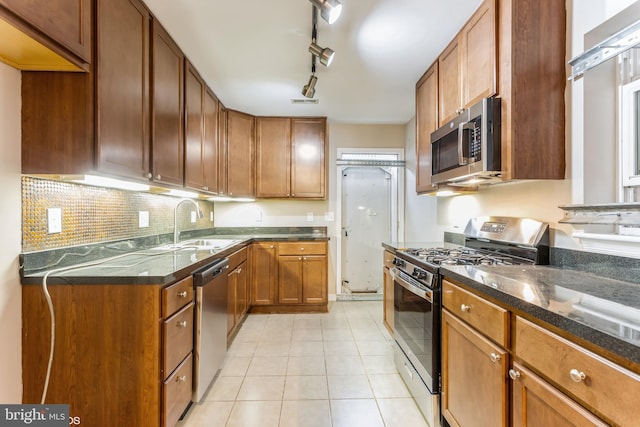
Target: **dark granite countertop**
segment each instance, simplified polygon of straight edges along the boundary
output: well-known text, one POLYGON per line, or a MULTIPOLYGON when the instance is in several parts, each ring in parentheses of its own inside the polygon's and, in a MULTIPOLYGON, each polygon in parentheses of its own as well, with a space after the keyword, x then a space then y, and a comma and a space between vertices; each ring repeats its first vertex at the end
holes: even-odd
POLYGON ((640 285, 606 278, 587 272, 550 266, 517 266, 443 266, 441 270, 443 275, 495 300, 516 311, 524 313, 569 333, 633 363, 640 365, 640 285))
MULTIPOLYGON (((62 284, 146 284, 165 285, 188 276, 197 270, 233 253, 252 242, 263 241, 329 241, 327 234, 315 233, 283 233, 222 234, 202 235, 197 239, 231 239, 235 242, 220 250, 205 249, 187 246, 177 247, 167 244, 121 254, 116 256, 89 261, 86 266, 79 266, 80 263, 64 267, 63 271, 54 271, 47 276, 47 283, 53 285, 62 284)), ((23 285, 41 285, 47 270, 40 269, 32 272, 22 272, 21 280, 23 285)))

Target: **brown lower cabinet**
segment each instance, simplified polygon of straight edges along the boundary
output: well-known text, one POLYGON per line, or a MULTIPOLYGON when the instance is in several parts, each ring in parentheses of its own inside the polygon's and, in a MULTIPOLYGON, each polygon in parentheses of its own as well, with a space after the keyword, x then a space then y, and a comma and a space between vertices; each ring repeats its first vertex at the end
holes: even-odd
POLYGON ((393 335, 394 323, 394 282, 389 269, 393 267, 394 254, 385 250, 383 254, 383 321, 385 326, 391 335, 393 335))
MULTIPOLYGON (((88 285, 50 285, 49 289, 55 310, 56 326, 56 342, 49 386, 45 403, 69 403, 71 416, 80 418, 81 425, 100 427, 123 426, 174 426, 191 401, 193 333, 193 282, 190 276, 169 286, 157 285, 92 284, 88 285)), ((49 356, 50 330, 50 316, 41 286, 27 285, 22 288, 23 306, 30 310, 23 310, 22 360, 23 364, 23 403, 41 403, 49 356)))
POLYGON ((508 425, 508 400, 507 389, 508 355, 506 351, 489 340, 453 315, 445 309, 442 316, 442 412, 444 417, 451 426, 495 427, 508 425))
POLYGON ((327 254, 327 242, 309 241, 261 242, 253 244, 254 266, 251 282, 251 312, 292 312, 315 311, 326 312, 328 303, 327 254))
POLYGON ((248 249, 244 247, 229 256, 229 265, 227 285, 227 336, 229 341, 232 339, 242 322, 248 310, 249 306, 248 270, 247 265, 250 261, 248 259, 248 249))
POLYGON ((640 416, 640 407, 633 402, 640 393, 640 375, 625 368, 575 343, 567 337, 559 336, 535 319, 526 319, 445 278, 443 282, 442 351, 442 414, 450 426, 607 426, 632 426, 640 416))

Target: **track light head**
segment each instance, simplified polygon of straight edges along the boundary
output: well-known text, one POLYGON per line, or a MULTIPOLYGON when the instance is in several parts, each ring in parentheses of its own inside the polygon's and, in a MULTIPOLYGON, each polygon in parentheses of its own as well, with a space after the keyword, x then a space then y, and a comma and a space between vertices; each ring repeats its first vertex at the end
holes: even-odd
POLYGON ((341 13, 342 9, 342 5, 340 1, 336 0, 310 0, 312 4, 320 10, 321 16, 324 20, 330 24, 333 24, 339 17, 341 13))
POLYGON ((319 46, 314 42, 312 42, 309 47, 309 52, 318 57, 321 64, 327 67, 330 65, 334 57, 335 53, 332 49, 328 48, 323 48, 319 46))
POLYGON ((313 73, 310 77, 309 82, 305 85, 304 86, 302 90, 302 95, 306 97, 307 98, 313 98, 315 94, 315 85, 317 81, 317 78, 313 73))

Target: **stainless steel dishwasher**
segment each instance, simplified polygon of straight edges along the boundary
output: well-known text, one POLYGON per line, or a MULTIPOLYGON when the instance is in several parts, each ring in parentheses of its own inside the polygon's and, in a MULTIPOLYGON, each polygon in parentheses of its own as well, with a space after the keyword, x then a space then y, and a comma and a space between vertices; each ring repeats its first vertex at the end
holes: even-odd
POLYGON ((194 284, 196 292, 195 331, 195 351, 193 398, 194 402, 200 402, 208 389, 221 366, 227 349, 227 280, 228 258, 223 258, 194 273, 194 284))

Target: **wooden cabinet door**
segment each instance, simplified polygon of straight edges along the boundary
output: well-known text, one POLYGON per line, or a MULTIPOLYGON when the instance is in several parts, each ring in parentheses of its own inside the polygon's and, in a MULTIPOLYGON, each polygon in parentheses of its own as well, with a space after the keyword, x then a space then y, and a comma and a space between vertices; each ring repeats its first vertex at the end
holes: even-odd
POLYGON ((388 267, 383 267, 383 320, 386 327, 389 332, 393 335, 394 327, 394 282, 388 267))
POLYGON ((154 20, 152 24, 153 30, 153 50, 152 77, 153 81, 152 124, 152 168, 153 180, 163 183, 182 185, 184 176, 184 164, 183 159, 184 147, 183 118, 184 94, 184 55, 180 49, 158 22, 154 20))
POLYGON ((287 117, 257 117, 256 122, 256 196, 264 198, 274 197, 279 198, 289 197, 291 192, 291 119, 287 117))
POLYGON ((205 133, 204 124, 204 98, 206 86, 195 68, 187 61, 186 65, 185 86, 185 186, 191 188, 198 190, 206 190, 204 182, 204 137, 205 133))
POLYGON ((233 332, 236 324, 236 295, 238 276, 234 270, 228 274, 227 281, 227 337, 233 332))
POLYGON ((204 186, 206 191, 217 193, 219 192, 219 144, 218 140, 219 134, 219 102, 210 89, 206 88, 204 99, 204 133, 203 156, 204 178, 204 186))
POLYGON ((291 197, 300 198, 326 198, 326 185, 325 142, 326 118, 293 118, 291 124, 291 151, 292 155, 291 178, 291 197))
POLYGON ((303 301, 302 278, 302 256, 280 256, 278 263, 278 287, 278 302, 281 304, 299 304, 303 301))
POLYGON ((252 267, 253 271, 251 283, 251 305, 271 305, 277 303, 278 270, 277 243, 273 242, 257 242, 252 245, 253 256, 252 261, 252 267))
POLYGON ((442 53, 438 59, 438 79, 439 101, 439 126, 443 125, 457 115, 462 104, 461 97, 460 58, 460 52, 459 39, 456 37, 442 53))
POLYGON ((97 68, 96 113, 97 169, 104 172, 136 178, 149 177, 149 35, 150 14, 139 0, 97 0, 97 68))
POLYGON ((497 42, 496 7, 496 0, 485 0, 467 23, 460 33, 461 47, 462 106, 466 108, 474 104, 483 98, 496 94, 496 73, 497 55, 496 46, 497 42))
POLYGON ((438 63, 436 62, 428 69, 416 85, 416 186, 416 193, 421 194, 437 190, 437 186, 432 186, 431 179, 432 170, 431 157, 431 145, 430 134, 438 128, 438 63))
POLYGON ((328 299, 327 282, 327 256, 304 256, 302 260, 302 302, 311 304, 326 303, 328 299))
POLYGON ((87 63, 91 63, 92 33, 92 0, 86 0, 0 0, 0 8, 5 7, 25 21, 33 26, 87 63))
POLYGON ((447 310, 443 310, 442 321, 442 413, 451 426, 464 427, 492 427, 508 425, 507 375, 508 363, 506 351, 500 348, 458 319, 447 310))
POLYGON ((253 161, 254 149, 254 117, 247 114, 232 110, 227 110, 227 177, 228 195, 235 197, 254 197, 254 165, 253 161))
POLYGON ((228 117, 227 110, 220 102, 219 109, 219 117, 218 121, 219 125, 218 130, 218 194, 222 196, 227 195, 228 191, 227 166, 228 159, 227 152, 228 154, 227 143, 227 119, 228 117))
POLYGON ((246 261, 240 264, 234 271, 236 276, 236 297, 235 320, 235 324, 238 324, 248 309, 249 303, 248 282, 247 267, 246 269, 247 263, 246 261))
POLYGON ((596 417, 567 396, 515 361, 509 373, 513 380, 512 391, 512 426, 547 426, 562 427, 585 426, 598 426, 603 427, 608 425, 596 417))

